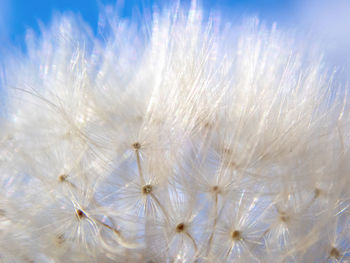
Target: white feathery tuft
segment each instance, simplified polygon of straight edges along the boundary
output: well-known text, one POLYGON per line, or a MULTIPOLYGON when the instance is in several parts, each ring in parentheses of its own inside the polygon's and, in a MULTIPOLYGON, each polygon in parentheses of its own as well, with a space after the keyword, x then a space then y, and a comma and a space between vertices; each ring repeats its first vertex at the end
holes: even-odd
POLYGON ((320 52, 295 40, 292 34, 264 26, 255 18, 249 19, 240 26, 226 24, 214 15, 206 18, 194 1, 190 10, 176 6, 153 14, 153 19, 145 24, 119 19, 107 8, 101 20, 98 37, 80 20, 73 15, 57 16, 50 27, 43 29, 40 37, 28 33, 28 51, 26 55, 11 55, 6 64, 3 82, 5 101, 1 123, 0 162, 0 262, 283 262, 350 262, 350 164, 349 119, 346 86, 336 81, 336 76, 327 68, 320 52))

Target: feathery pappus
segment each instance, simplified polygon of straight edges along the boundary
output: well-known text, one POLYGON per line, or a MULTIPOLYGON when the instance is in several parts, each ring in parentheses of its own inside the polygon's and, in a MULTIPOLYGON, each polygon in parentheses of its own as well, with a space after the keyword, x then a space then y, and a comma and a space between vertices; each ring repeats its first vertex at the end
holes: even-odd
POLYGON ((347 86, 336 81, 336 74, 327 66, 320 52, 294 38, 292 33, 264 25, 256 18, 251 18, 234 27, 218 15, 207 15, 193 2, 188 10, 177 3, 173 7, 153 12, 152 18, 142 22, 118 18, 113 8, 106 8, 101 16, 100 35, 96 36, 82 20, 71 14, 56 16, 51 26, 43 27, 40 37, 28 32, 26 54, 9 56, 3 69, 2 82, 4 101, 0 136, 0 262, 51 262, 346 262, 350 262, 350 140, 347 86))

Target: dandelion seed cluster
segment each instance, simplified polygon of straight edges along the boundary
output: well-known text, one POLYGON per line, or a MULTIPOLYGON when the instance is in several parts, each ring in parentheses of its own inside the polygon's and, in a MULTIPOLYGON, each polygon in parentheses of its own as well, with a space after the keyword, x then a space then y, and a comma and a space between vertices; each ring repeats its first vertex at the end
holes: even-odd
POLYGON ((28 53, 24 56, 11 56, 1 76, 5 103, 2 107, 0 162, 0 262, 307 262, 350 262, 349 117, 347 111, 346 90, 326 68, 319 52, 301 46, 291 37, 273 27, 268 29, 251 18, 238 27, 226 24, 214 15, 204 18, 200 8, 193 6, 187 11, 177 6, 169 10, 155 11, 151 22, 140 24, 116 18, 108 7, 101 17, 101 37, 95 37, 83 22, 71 15, 57 17, 51 27, 42 29, 41 38, 28 34, 28 53))

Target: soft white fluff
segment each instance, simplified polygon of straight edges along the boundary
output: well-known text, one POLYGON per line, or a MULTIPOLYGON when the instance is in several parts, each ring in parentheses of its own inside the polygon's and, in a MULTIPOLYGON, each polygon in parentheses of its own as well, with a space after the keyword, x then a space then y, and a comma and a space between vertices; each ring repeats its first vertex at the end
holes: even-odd
POLYGON ((13 56, 7 62, 3 80, 6 114, 1 121, 0 178, 0 262, 345 262, 350 259, 349 167, 349 130, 345 86, 335 86, 334 77, 324 66, 321 54, 273 27, 269 30, 253 18, 236 27, 220 22, 217 15, 204 19, 200 9, 194 6, 189 10, 182 10, 179 6, 153 14, 153 20, 143 24, 117 19, 107 11, 101 23, 103 36, 95 37, 81 21, 73 16, 57 17, 50 28, 43 28, 41 37, 28 36, 28 55, 13 56))

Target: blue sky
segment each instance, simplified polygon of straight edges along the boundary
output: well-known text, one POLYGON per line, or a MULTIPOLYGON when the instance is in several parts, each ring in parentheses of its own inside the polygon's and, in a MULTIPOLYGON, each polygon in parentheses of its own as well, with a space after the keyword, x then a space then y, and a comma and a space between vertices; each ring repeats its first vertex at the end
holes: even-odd
MULTIPOLYGON (((23 46, 24 35, 27 28, 31 28, 38 32, 38 21, 48 24, 55 12, 65 12, 69 11, 80 14, 86 22, 88 22, 96 33, 99 6, 107 4, 115 4, 117 0, 0 0, 0 41, 2 46, 23 46)), ((282 23, 288 20, 293 12, 296 0, 201 0, 202 5, 207 10, 213 8, 220 10, 227 16, 239 19, 239 16, 250 14, 256 14, 266 21, 277 21, 282 23)), ((131 15, 133 9, 142 8, 142 7, 151 8, 153 4, 161 4, 171 3, 171 0, 166 1, 156 0, 124 0, 124 6, 122 13, 126 17, 131 15)), ((182 0, 182 2, 189 3, 189 0, 182 0)))
MULTIPOLYGON (((347 67, 350 75, 350 28, 350 0, 344 0, 197 0, 205 10, 218 10, 225 18, 233 23, 240 23, 243 17, 251 15, 256 15, 262 20, 268 23, 277 22, 279 28, 288 27, 298 32, 313 32, 325 48, 328 55, 335 64, 347 67)), ((39 33, 39 21, 45 25, 49 24, 54 13, 72 12, 80 15, 91 27, 96 34, 99 9, 101 5, 113 5, 118 2, 120 6, 125 6, 121 9, 121 15, 128 18, 134 10, 139 10, 143 8, 152 9, 152 5, 168 5, 176 0, 0 0, 0 61, 9 50, 20 48, 25 51, 24 39, 26 30, 30 28, 39 33)), ((188 5, 191 0, 180 0, 182 4, 188 5)), ((315 39, 314 36, 308 39, 315 39)))

